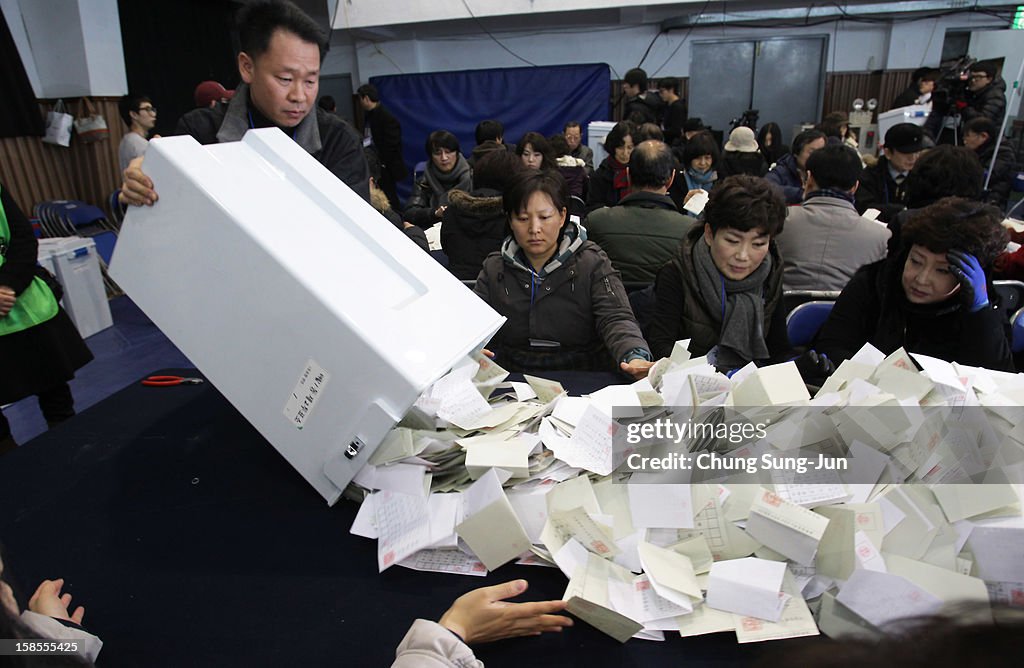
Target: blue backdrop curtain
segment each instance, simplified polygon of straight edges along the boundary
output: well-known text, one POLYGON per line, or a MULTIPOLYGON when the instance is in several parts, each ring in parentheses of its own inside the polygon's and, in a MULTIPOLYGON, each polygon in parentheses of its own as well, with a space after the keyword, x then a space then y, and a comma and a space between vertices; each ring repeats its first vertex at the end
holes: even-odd
MULTIPOLYGON (((433 130, 446 129, 458 137, 463 154, 468 155, 475 145, 475 126, 483 119, 498 119, 504 124, 506 143, 513 144, 525 132, 536 131, 548 136, 562 132, 565 123, 573 119, 582 125, 585 143, 588 122, 609 119, 610 70, 607 64, 556 66, 513 68, 371 77, 370 81, 379 91, 382 102, 401 122, 404 159, 410 167, 428 159, 424 152, 425 139, 433 130)), ((404 203, 410 191, 412 179, 397 185, 404 203)))

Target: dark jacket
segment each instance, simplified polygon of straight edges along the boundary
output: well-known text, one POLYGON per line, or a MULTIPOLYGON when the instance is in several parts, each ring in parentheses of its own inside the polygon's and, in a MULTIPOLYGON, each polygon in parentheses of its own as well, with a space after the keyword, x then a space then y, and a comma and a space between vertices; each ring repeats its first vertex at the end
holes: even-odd
POLYGON ((569 154, 573 157, 578 158, 583 160, 589 176, 592 175, 595 169, 593 162, 593 150, 588 146, 582 143, 581 143, 569 154))
MULTIPOLYGON (((648 337, 655 358, 669 357, 676 341, 690 338, 689 351, 695 356, 703 356, 719 343, 720 325, 711 314, 699 292, 692 256, 694 245, 703 242, 703 225, 699 224, 690 229, 674 259, 659 272, 655 284, 656 306, 648 337)), ((770 361, 781 361, 789 355, 790 347, 782 304, 782 287, 783 265, 776 244, 773 240, 770 244, 770 254, 773 264, 764 286, 764 322, 765 342, 770 355, 770 361)))
MULTIPOLYGON (((366 201, 370 202, 369 183, 369 171, 360 140, 354 129, 339 117, 316 107, 293 129, 287 131, 298 144, 366 201)), ((248 86, 243 83, 236 88, 236 93, 228 104, 219 104, 212 108, 200 108, 192 110, 180 118, 176 127, 176 135, 188 134, 202 144, 239 141, 250 127, 271 127, 271 123, 249 104, 248 86)))
POLYGON ((663 124, 664 132, 664 139, 667 144, 672 145, 681 140, 683 133, 683 127, 687 118, 687 107, 686 102, 682 97, 666 107, 664 113, 664 120, 663 124))
POLYGON ((719 179, 723 179, 733 175, 742 174, 760 177, 764 177, 768 172, 768 164, 760 152, 725 151, 717 168, 719 179))
POLYGON ((989 283, 988 294, 993 305, 972 314, 962 307, 956 297, 934 305, 914 305, 907 301, 902 285, 902 274, 909 248, 903 248, 899 254, 861 268, 843 290, 816 340, 815 349, 825 353, 837 364, 852 357, 866 343, 870 343, 887 355, 902 347, 911 352, 924 354, 948 361, 993 369, 1013 371, 1013 363, 1008 341, 1008 317, 998 305, 998 295, 989 283))
POLYGON ((965 95, 967 106, 961 110, 961 121, 965 124, 976 117, 986 117, 993 121, 1000 128, 1006 108, 1006 83, 1002 78, 998 78, 979 92, 973 92, 968 90, 965 95))
POLYGON ((779 187, 785 198, 787 204, 798 204, 802 201, 803 193, 803 180, 794 155, 788 152, 776 162, 774 168, 768 172, 765 178, 779 187))
POLYGON ((637 96, 626 100, 624 109, 623 120, 628 120, 640 125, 644 123, 659 123, 664 104, 659 95, 648 92, 644 92, 637 96), (632 119, 636 113, 636 120, 632 119))
MULTIPOLYGON (((1015 167, 1016 162, 1012 147, 1004 139, 999 148, 989 181, 985 201, 1001 208, 1004 207, 1011 191, 1017 171, 1015 167)), ((977 153, 987 176, 992 160, 995 144, 995 139, 990 139, 977 153)))
POLYGON ((635 319, 618 275, 605 254, 595 243, 584 240, 561 265, 542 277, 527 269, 523 259, 510 257, 508 240, 500 252, 493 253, 485 260, 474 291, 508 320, 487 346, 497 354, 496 361, 507 369, 520 371, 564 369, 587 370, 617 370, 619 364, 633 349, 648 350, 635 319))
POLYGON ((366 113, 366 121, 370 126, 373 142, 383 167, 395 182, 402 181, 408 174, 408 168, 402 156, 402 138, 400 121, 381 103, 373 110, 366 113))
POLYGON ((671 198, 666 195, 643 191, 638 191, 627 196, 618 205, 593 211, 586 219, 588 238, 599 245, 606 252, 612 263, 621 273, 623 281, 652 283, 659 269, 673 258, 686 233, 694 223, 694 219, 680 214, 671 198))
POLYGON ((869 208, 878 209, 881 213, 877 219, 888 224, 906 205, 906 181, 898 186, 890 173, 888 160, 884 155, 879 157, 877 164, 862 171, 859 181, 860 185, 855 195, 855 205, 858 212, 862 214, 869 208))
POLYGON ((910 86, 901 93, 900 95, 896 97, 891 106, 893 109, 906 106, 913 105, 920 96, 919 85, 916 83, 912 82, 910 86))
POLYGON ((472 171, 466 159, 460 154, 455 165, 448 174, 441 174, 434 165, 433 161, 428 160, 426 169, 416 180, 404 212, 404 218, 414 225, 427 229, 442 220, 435 215, 437 207, 448 204, 448 195, 451 190, 458 189, 469 192, 472 187, 472 171), (441 190, 431 185, 432 179, 443 186, 441 190))
POLYGON ((469 193, 456 189, 449 193, 449 206, 444 215, 441 230, 441 245, 449 260, 448 270, 460 280, 473 280, 479 275, 484 260, 489 254, 499 250, 506 235, 506 217, 503 210, 501 191, 481 187, 469 193))
POLYGON ((603 160, 590 179, 589 191, 587 201, 587 213, 604 206, 613 206, 620 201, 619 189, 614 186, 614 169, 611 164, 612 157, 608 156, 603 160))
POLYGON ((489 153, 496 151, 508 151, 508 147, 504 144, 493 140, 487 140, 475 146, 469 158, 467 159, 470 165, 475 167, 476 162, 489 153))

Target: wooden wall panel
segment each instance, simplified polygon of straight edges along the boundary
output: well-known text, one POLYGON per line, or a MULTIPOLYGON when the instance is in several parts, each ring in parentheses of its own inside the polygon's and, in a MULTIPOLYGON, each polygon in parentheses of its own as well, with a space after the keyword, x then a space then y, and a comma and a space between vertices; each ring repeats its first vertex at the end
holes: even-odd
MULTIPOLYGON (((127 130, 118 113, 118 98, 90 98, 95 112, 103 114, 110 132, 108 139, 90 144, 82 143, 73 132, 70 147, 65 148, 44 143, 40 137, 0 138, 0 179, 22 209, 30 215, 34 205, 39 202, 56 199, 76 199, 98 206, 105 211, 108 197, 121 183, 117 152, 119 143, 127 130)), ((79 112, 79 99, 65 99, 65 104, 72 115, 77 116, 79 112)), ((40 111, 44 116, 52 107, 56 100, 40 100, 40 111)))

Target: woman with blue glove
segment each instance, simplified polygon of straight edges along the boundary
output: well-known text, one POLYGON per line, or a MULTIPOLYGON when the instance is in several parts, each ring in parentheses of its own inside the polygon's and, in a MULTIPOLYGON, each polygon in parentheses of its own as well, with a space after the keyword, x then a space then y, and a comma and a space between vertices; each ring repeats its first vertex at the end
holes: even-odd
POLYGON ((840 295, 817 340, 816 348, 837 362, 850 358, 868 341, 886 355, 900 348, 953 362, 999 370, 1014 370, 1008 335, 1009 315, 1001 308, 988 280, 994 259, 1005 247, 1009 236, 1000 223, 1003 216, 994 207, 951 196, 927 207, 903 226, 900 250, 886 259, 861 268, 840 295))

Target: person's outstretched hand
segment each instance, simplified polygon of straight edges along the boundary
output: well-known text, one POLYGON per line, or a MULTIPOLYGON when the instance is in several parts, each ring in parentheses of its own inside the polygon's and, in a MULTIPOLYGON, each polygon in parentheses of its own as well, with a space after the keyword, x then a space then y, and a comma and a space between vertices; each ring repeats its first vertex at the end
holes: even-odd
POLYGON ((647 377, 650 369, 654 364, 653 362, 637 358, 627 362, 620 362, 620 369, 631 376, 636 380, 640 380, 647 377))
POLYGON ((565 609, 566 602, 559 600, 516 603, 505 601, 526 591, 528 584, 526 580, 515 580, 498 585, 475 589, 458 598, 438 622, 456 634, 468 644, 485 643, 507 638, 531 635, 539 635, 544 632, 560 632, 563 627, 572 626, 573 620, 565 616, 553 614, 565 609))
POLYGON ((980 310, 989 304, 987 292, 986 276, 977 259, 974 255, 960 250, 951 250, 946 254, 950 269, 959 280, 964 301, 972 313, 980 310))
POLYGON ((44 580, 39 586, 29 601, 28 608, 33 612, 55 618, 67 620, 81 625, 85 610, 84 606, 78 606, 71 614, 70 609, 72 596, 68 593, 60 594, 65 579, 60 578, 56 580, 44 580))
POLYGON ((143 155, 132 160, 124 171, 119 200, 122 205, 133 205, 137 206, 152 205, 158 200, 158 196, 154 189, 153 181, 142 171, 143 155))

